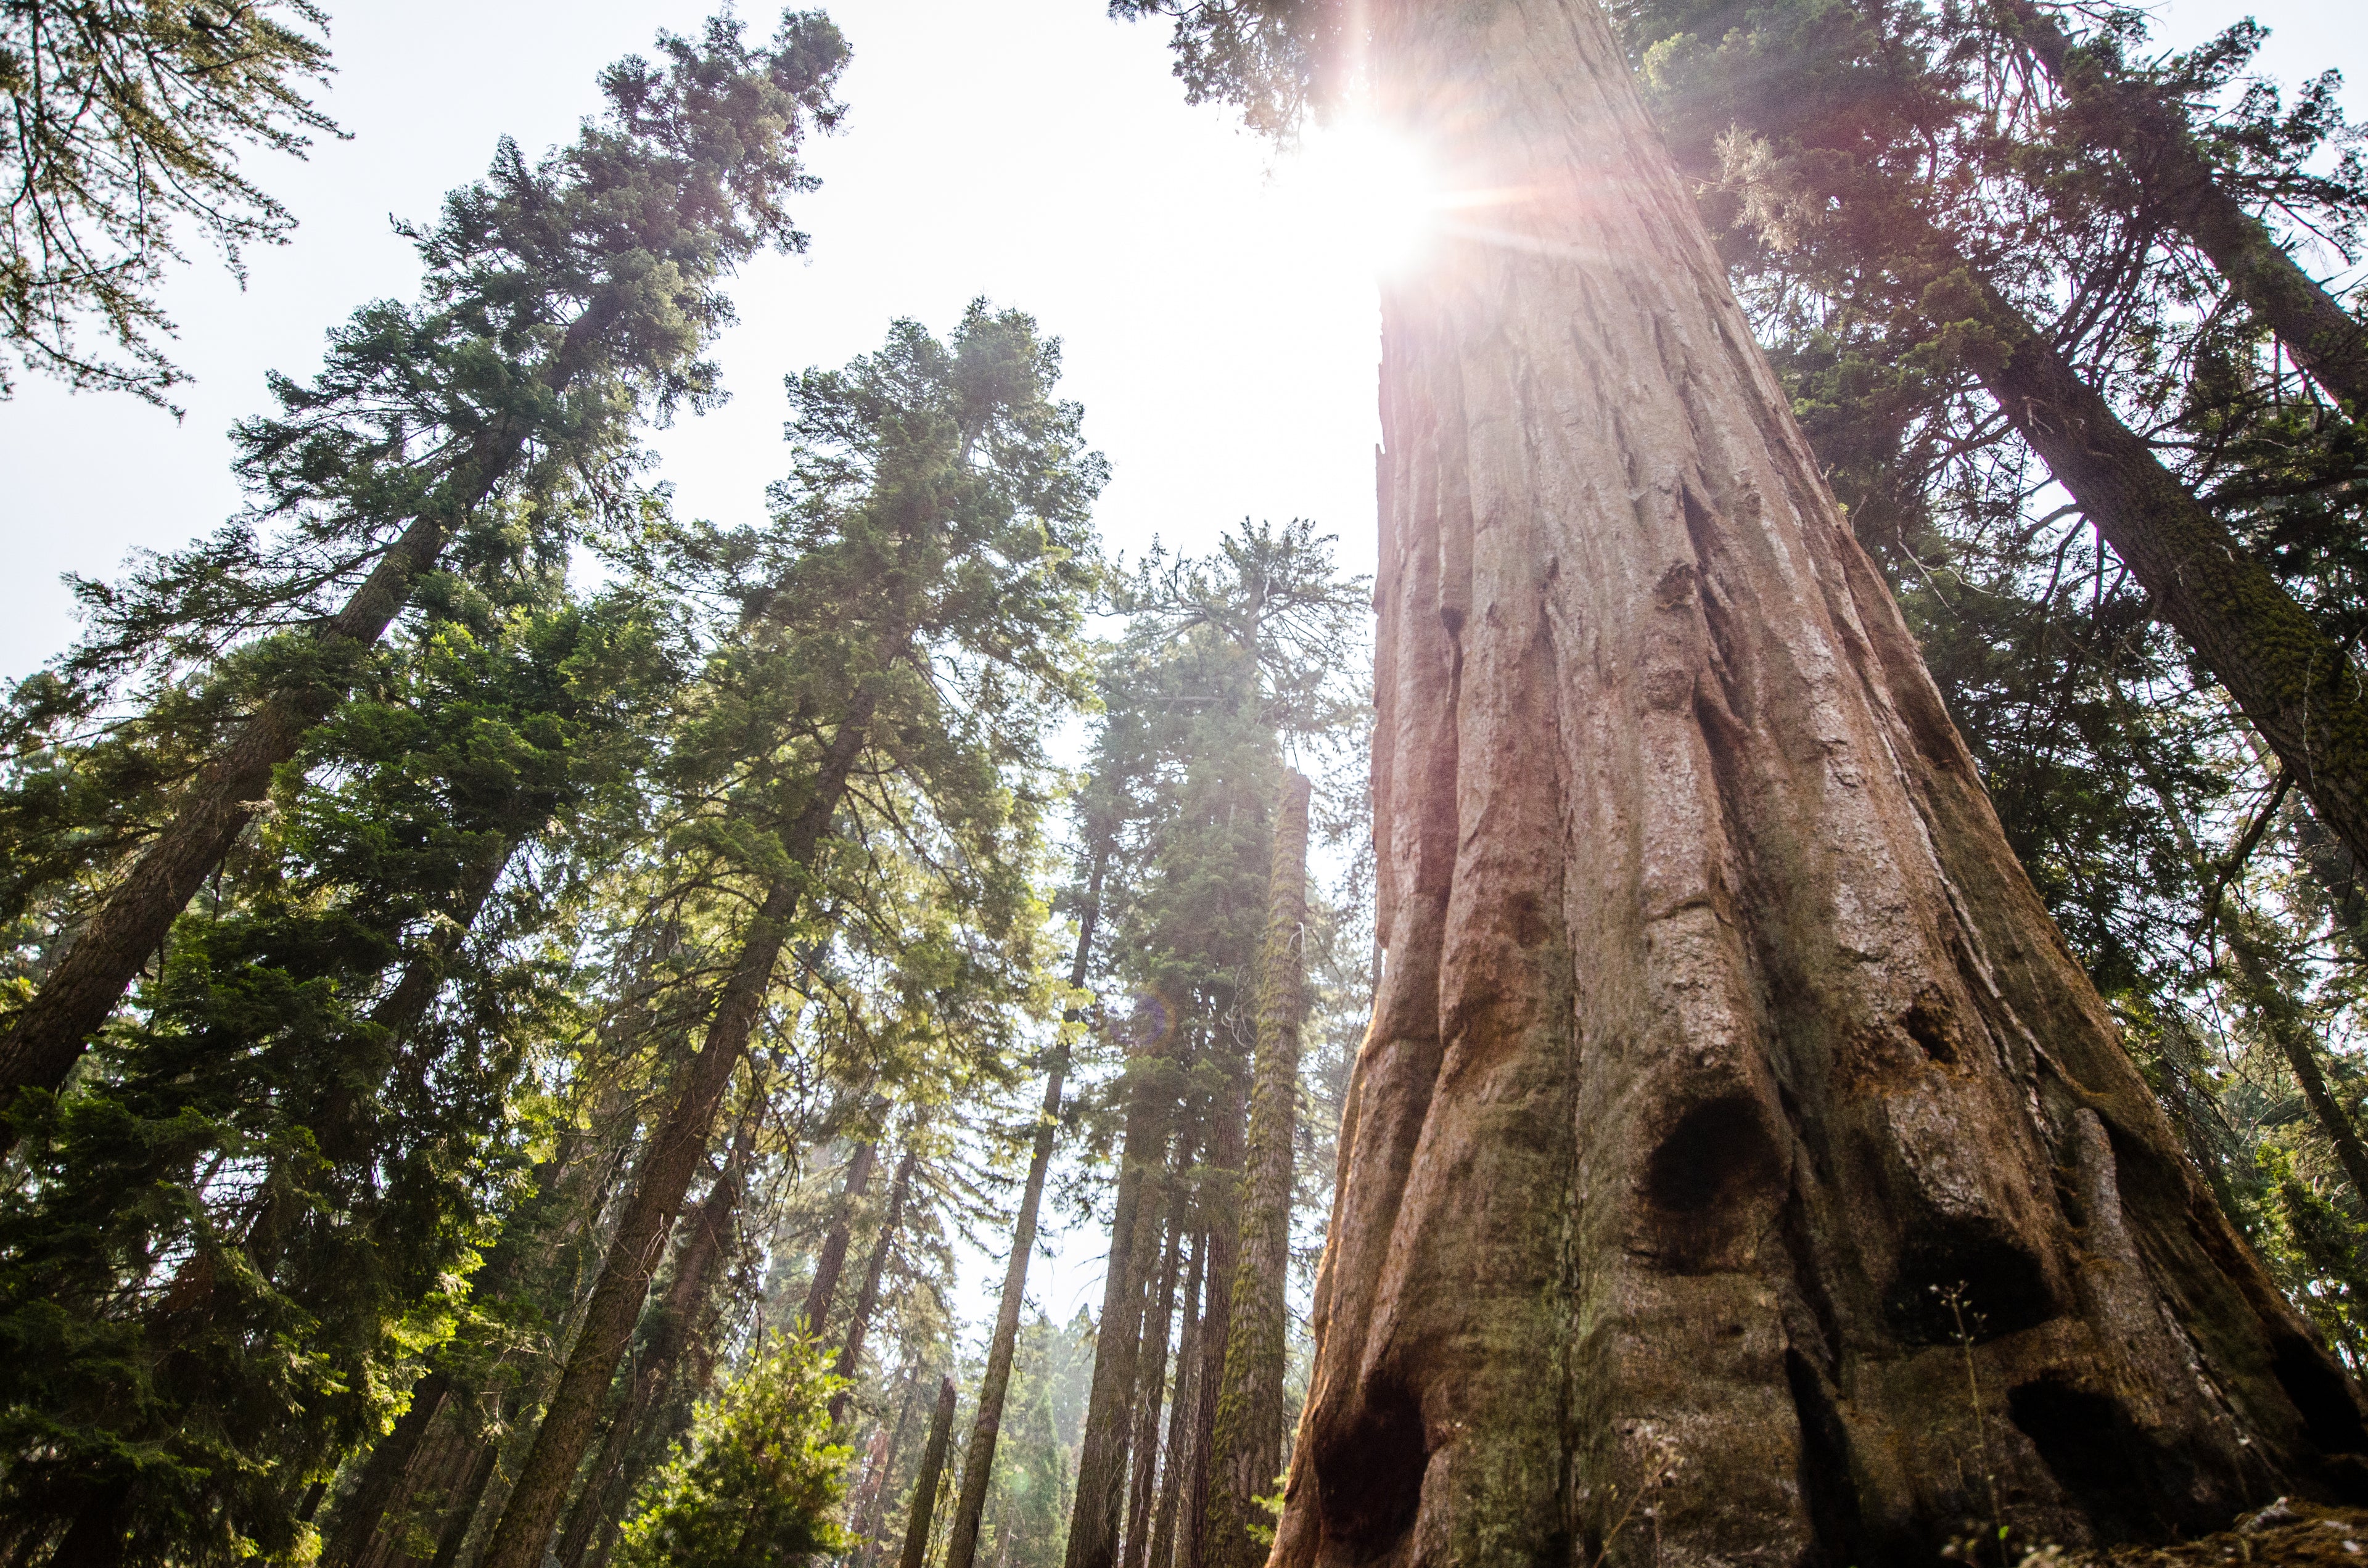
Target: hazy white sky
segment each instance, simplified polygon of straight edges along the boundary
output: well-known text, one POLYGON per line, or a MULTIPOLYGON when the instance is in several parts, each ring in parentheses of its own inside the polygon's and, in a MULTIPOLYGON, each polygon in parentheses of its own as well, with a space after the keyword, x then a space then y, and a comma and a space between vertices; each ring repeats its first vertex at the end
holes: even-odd
MULTIPOLYGON (((1339 535, 1349 569, 1370 571, 1373 554, 1375 298, 1360 253, 1320 181, 1236 131, 1228 111, 1185 108, 1157 28, 1106 20, 1099 0, 829 0, 856 52, 841 95, 852 109, 840 134, 813 146, 810 165, 826 182, 796 210, 814 240, 809 258, 763 258, 736 281, 741 324, 720 346, 732 403, 655 437, 682 510, 721 520, 753 520, 782 464, 780 376, 870 349, 897 314, 945 329, 976 294, 1031 311, 1066 344, 1065 393, 1086 404, 1087 436, 1114 463, 1099 521, 1110 543, 1138 554, 1155 534, 1194 550, 1239 517, 1311 517, 1339 535)), ((666 28, 695 28, 711 0, 329 0, 339 73, 324 103, 354 139, 319 146, 306 165, 261 158, 251 170, 302 220, 291 244, 253 255, 247 290, 206 264, 176 278, 166 302, 183 329, 174 357, 198 379, 180 392, 184 422, 124 397, 73 396, 28 376, 0 413, 0 535, 12 565, 0 581, 0 680, 23 676, 73 636, 61 572, 107 574, 134 548, 168 548, 211 528, 237 508, 225 428, 265 405, 264 370, 310 375, 325 329, 370 297, 410 296, 417 267, 388 217, 429 217, 443 191, 481 173, 500 133, 534 150, 565 139, 595 101, 595 72, 666 28)), ((2368 55, 2356 0, 2173 0, 2161 8, 2164 40, 2187 44, 2249 11, 2275 29, 2262 66, 2286 81, 2344 66, 2351 115, 2368 119, 2368 55)), ((1078 1244, 1037 1275, 1031 1293, 1061 1318, 1099 1284, 1097 1247, 1078 1244)), ((752 26, 770 30, 771 11, 745 2, 752 26)))

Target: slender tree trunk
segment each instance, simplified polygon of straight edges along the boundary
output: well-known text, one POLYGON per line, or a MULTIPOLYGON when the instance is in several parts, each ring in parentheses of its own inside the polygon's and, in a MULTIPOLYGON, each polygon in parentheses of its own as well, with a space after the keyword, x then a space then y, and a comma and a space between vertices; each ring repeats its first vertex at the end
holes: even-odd
POLYGON ((561 1568, 579 1568, 599 1526, 609 1519, 616 1504, 617 1482, 626 1456, 649 1411, 665 1397, 677 1364, 690 1340, 730 1249, 732 1223, 746 1192, 746 1166, 753 1127, 744 1122, 731 1158, 695 1212, 676 1261, 674 1277, 658 1308, 643 1363, 633 1370, 623 1404, 612 1420, 555 1551, 561 1568))
POLYGON ((2272 957, 2248 926, 2249 911, 2239 908, 2224 913, 2220 926, 2236 971, 2237 988, 2265 1033, 2287 1062, 2321 1131, 2334 1149, 2356 1196, 2368 1201, 2368 1152, 2354 1123, 2328 1085, 2318 1059, 2319 1042, 2296 998, 2271 971, 2272 957))
POLYGON ((2183 484, 2018 312, 1956 256, 1938 231, 1927 232, 1943 270, 1920 302, 1935 321, 1974 320, 1989 330, 1965 357, 2016 429, 2078 503, 2153 600, 2153 610, 2192 648, 2303 789, 2318 817, 2358 855, 2368 858, 2368 687, 2351 656, 2183 484))
POLYGON ((834 1425, 843 1419, 851 1395, 851 1384, 859 1368, 870 1318, 874 1312, 886 1263, 901 1225, 916 1162, 916 1152, 908 1145, 893 1179, 886 1210, 850 1318, 846 1337, 834 1369, 835 1375, 849 1382, 832 1398, 828 1412, 834 1425))
POLYGON ((917 1400, 918 1389, 917 1379, 907 1376, 905 1392, 878 1473, 874 1478, 855 1533, 857 1563, 868 1563, 876 1554, 893 1479, 894 1465, 904 1442, 917 1400))
POLYGON ((923 1568, 928 1550, 933 1515, 948 1450, 956 1400, 955 1383, 950 1375, 942 1378, 920 1471, 916 1475, 900 1568, 923 1568))
POLYGON ((428 1430, 443 1411, 451 1387, 450 1375, 441 1366, 432 1368, 413 1385, 410 1404, 390 1431, 373 1446, 356 1485, 336 1508, 331 1530, 320 1559, 325 1568, 351 1568, 370 1542, 390 1505, 403 1488, 428 1430))
POLYGON ((1156 1257, 1157 1224, 1143 1222, 1142 1194, 1150 1169, 1164 1159, 1167 1116, 1145 1070, 1134 1084, 1122 1136, 1102 1312, 1098 1324, 1095 1361, 1080 1448, 1064 1568, 1115 1568, 1128 1473, 1127 1462, 1144 1290, 1149 1268, 1156 1257))
MULTIPOLYGON (((972 1568, 1014 1359, 1018 1329, 1044 1185, 1058 1131, 1062 1092, 1070 1047, 1065 1032, 1052 1046, 1045 1089, 1007 1266, 1007 1271, 967 1447, 944 1568, 972 1568)), ((1092 857, 1069 977, 1072 991, 1084 988, 1098 924, 1109 849, 1098 844, 1092 857)), ((1072 1008, 1064 1024, 1083 1021, 1072 1008)))
POLYGON ((2219 1527, 2251 1499, 2354 1489, 2368 1433, 2356 1392, 2218 1212, 2012 854, 1895 605, 1836 507, 1635 92, 1604 15, 1584 0, 1474 0, 1456 6, 1379 6, 1371 67, 1386 119, 1430 144, 1459 184, 1498 201, 1383 295, 1384 467, 1374 787, 1388 965, 1343 1130, 1344 1185, 1313 1309, 1318 1349, 1272 1563, 1918 1561, 1968 1517, 1989 1518, 1988 1473, 2025 1538, 2066 1542, 2219 1527))
MULTIPOLYGON (((305 734, 336 710, 364 655, 409 601, 415 580, 435 567, 444 547, 512 469, 527 443, 527 429, 504 417, 482 434, 345 604, 314 635, 329 649, 318 684, 275 694, 201 767, 176 801, 173 816, 74 936, 0 1041, 0 1113, 24 1087, 57 1089, 179 915, 260 808, 276 768, 295 757, 305 734)), ((604 304, 589 308, 572 324, 545 376, 552 392, 563 391, 576 375, 615 309, 604 304)), ((0 1123, 0 1152, 14 1135, 0 1123)))
POLYGON ((1210 1464, 1207 1536, 1199 1563, 1210 1568, 1258 1568, 1267 1554, 1249 1531, 1268 1521, 1256 1499, 1271 1494, 1281 1469, 1286 1417, 1283 1384, 1287 1359, 1289 1248, 1300 1046, 1305 1005, 1304 954, 1310 782, 1295 772, 1288 775, 1276 821, 1246 1165, 1243 1173, 1238 1257, 1232 1281, 1227 1340, 1210 1464))
POLYGON ((2330 394, 2350 404, 2354 418, 2368 415, 2368 332, 2281 246, 2267 226, 2229 192, 2197 142, 2186 113, 2146 82, 2133 79, 2112 57, 2076 45, 2055 17, 2030 0, 1998 0, 1998 10, 2010 33, 2020 38, 2057 85, 2084 131, 2122 158, 2152 202, 2195 244, 2255 316, 2274 333, 2300 366, 2330 394))
POLYGON ((1163 1410, 1184 1217, 1181 1176, 1190 1154, 1180 1142, 1177 1154, 1178 1178, 1171 1192, 1166 1228, 1167 1236, 1152 1305, 1143 1329, 1139 1352, 1133 1466, 1121 1568, 1143 1568, 1150 1534, 1154 1483, 1160 1451, 1159 1419, 1163 1410))
POLYGON ((876 1141, 867 1138, 855 1148, 849 1159, 838 1213, 821 1247, 803 1312, 804 1333, 819 1337, 826 1324, 829 1310, 844 1269, 855 1213, 866 1193, 876 1159, 876 1141))
MULTIPOLYGON (((2254 931, 2257 916, 2233 884, 2285 790, 2281 782, 2249 830, 2221 864, 2216 864, 2196 840, 2178 800, 2117 685, 2110 687, 2113 710, 2138 759, 2138 765, 2180 846, 2202 880, 2214 888, 2213 903, 2203 912, 2207 928, 2216 928, 2228 949, 2221 966, 2243 1004, 2288 1063, 2322 1132, 2335 1151, 2357 1197, 2368 1201, 2368 1153, 2354 1122, 2328 1085, 2318 1060, 2320 1045, 2294 995, 2274 971, 2272 955, 2254 931)), ((2213 1181, 2225 1210, 2234 1212, 2220 1181, 2213 1181)), ((2216 1165, 2197 1161, 2209 1178, 2217 1178, 2216 1165)))
POLYGON ((1236 1274, 1239 1235, 1238 1200, 1247 1104, 1246 1067, 1238 1051, 1230 1052, 1225 1087, 1213 1111, 1202 1176, 1203 1221, 1208 1239, 1203 1306, 1193 1378, 1195 1400, 1189 1443, 1182 1458, 1181 1502, 1177 1560, 1179 1568, 1202 1568, 1208 1545, 1210 1478, 1230 1327, 1232 1293, 1227 1284, 1236 1274))
POLYGON ((1182 1298, 1184 1323, 1178 1345, 1175 1380, 1156 1518, 1147 1560, 1147 1568, 1170 1568, 1175 1560, 1179 1503, 1191 1429, 1190 1418, 1200 1408, 1195 1381, 1200 1338, 1201 1288, 1208 1237, 1205 1230, 1195 1235, 1182 1298))
MULTIPOLYGON (((760 1015, 799 896, 796 881, 774 882, 745 935, 740 951, 721 990, 700 1051, 682 1070, 674 1103, 646 1148, 569 1359, 481 1561, 481 1568, 537 1568, 641 1309, 662 1238, 678 1209, 705 1150, 718 1108, 760 1015)), ((814 795, 784 837, 783 849, 797 867, 811 864, 841 796, 871 718, 870 700, 860 698, 841 724, 817 771, 814 795)))
POLYGON ((461 1492, 444 1521, 430 1568, 451 1568, 459 1557, 497 1471, 501 1446, 492 1436, 482 1435, 477 1438, 476 1451, 461 1492))

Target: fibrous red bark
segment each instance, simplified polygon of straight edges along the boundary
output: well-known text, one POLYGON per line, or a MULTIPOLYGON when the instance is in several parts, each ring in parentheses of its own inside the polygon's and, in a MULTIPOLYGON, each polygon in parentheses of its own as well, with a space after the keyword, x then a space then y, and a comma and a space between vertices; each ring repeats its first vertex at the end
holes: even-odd
POLYGON ((1927 1554, 1966 1517, 1993 1517, 2063 1542, 2217 1525, 2253 1498, 2356 1487, 2368 1438, 2358 1396, 2217 1210, 2013 857, 1896 607, 1837 509, 1639 103, 1604 17, 1588 0, 1474 0, 1456 6, 1375 6, 1372 72, 1386 112, 1432 147, 1472 200, 1424 266, 1384 291, 1383 528, 1374 780, 1387 967, 1340 1139, 1346 1171, 1314 1310, 1318 1350, 1273 1562, 1281 1565, 1526 1562, 1865 1562, 1927 1554))

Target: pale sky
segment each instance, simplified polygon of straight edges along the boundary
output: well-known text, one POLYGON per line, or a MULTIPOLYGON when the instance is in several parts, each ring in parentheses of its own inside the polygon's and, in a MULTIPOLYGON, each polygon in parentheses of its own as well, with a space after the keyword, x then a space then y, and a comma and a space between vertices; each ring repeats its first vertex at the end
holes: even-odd
MULTIPOLYGON (((794 210, 814 241, 808 258, 764 257, 733 285, 742 322, 719 346, 732 403, 654 437, 682 512, 724 521, 759 520, 765 484, 783 472, 781 375, 873 348, 898 314, 946 330, 974 295, 1030 311, 1066 344, 1064 393, 1086 405, 1087 437, 1114 464, 1099 520, 1110 546, 1139 554, 1155 535, 1193 551, 1241 517, 1311 517, 1339 537, 1349 571, 1372 570, 1376 301, 1361 244, 1321 178, 1237 131, 1229 110, 1185 107, 1157 26, 1108 21, 1099 0, 837 0, 826 6, 853 44, 843 131, 811 146, 810 165, 826 183, 794 210)), ((328 0, 338 73, 323 103, 354 139, 318 146, 308 164, 258 156, 248 169, 302 221, 290 244, 252 254, 246 291, 200 256, 165 295, 182 333, 172 356, 197 379, 178 391, 184 422, 121 395, 73 395, 29 375, 0 412, 0 531, 11 566, 0 579, 0 680, 24 676, 74 635, 60 573, 110 574, 131 550, 173 548, 236 511, 225 429, 265 406, 264 370, 310 376, 325 330, 371 297, 411 297, 417 263, 387 218, 430 218, 443 192, 481 174, 505 131, 532 151, 566 140, 596 102, 595 73, 665 28, 695 28, 711 0, 328 0)), ((2186 45, 2249 11, 2275 29, 2260 66, 2287 83, 2333 65, 2346 69, 2350 113, 2368 119, 2368 55, 2357 0, 2173 0, 2160 9, 2164 42, 2186 45)), ((1081 1237, 1031 1279, 1031 1294, 1060 1319, 1099 1286, 1099 1248, 1081 1237)), ((774 12, 745 4, 753 30, 769 31, 774 12)))

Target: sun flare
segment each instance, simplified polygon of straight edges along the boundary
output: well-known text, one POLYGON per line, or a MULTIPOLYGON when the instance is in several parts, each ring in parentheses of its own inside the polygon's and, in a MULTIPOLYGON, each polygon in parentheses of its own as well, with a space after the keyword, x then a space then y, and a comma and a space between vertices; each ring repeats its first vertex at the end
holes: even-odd
POLYGON ((1320 244, 1338 250, 1345 262, 1387 277, 1418 261, 1435 237, 1441 206, 1436 168, 1420 143, 1369 119, 1348 119, 1312 130, 1278 172, 1280 184, 1320 244))

